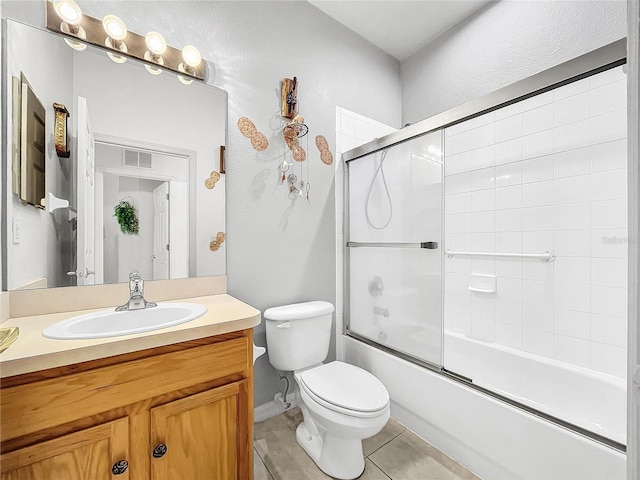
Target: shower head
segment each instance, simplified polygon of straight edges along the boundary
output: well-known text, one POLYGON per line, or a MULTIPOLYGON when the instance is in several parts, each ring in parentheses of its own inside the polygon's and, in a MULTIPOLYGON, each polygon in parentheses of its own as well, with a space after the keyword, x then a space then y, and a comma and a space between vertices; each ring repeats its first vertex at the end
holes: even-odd
POLYGON ((376 296, 382 296, 383 292, 383 283, 382 279, 378 276, 374 276, 372 280, 369 282, 368 287, 369 292, 371 296, 375 297, 376 296))

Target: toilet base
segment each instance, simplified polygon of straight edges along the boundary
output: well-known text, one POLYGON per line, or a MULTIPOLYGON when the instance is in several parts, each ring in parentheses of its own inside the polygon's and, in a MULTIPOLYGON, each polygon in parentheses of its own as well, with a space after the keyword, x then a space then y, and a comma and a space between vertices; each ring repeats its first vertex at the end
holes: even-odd
POLYGON ((303 422, 296 428, 296 438, 298 443, 324 473, 332 477, 342 480, 352 480, 358 478, 364 472, 364 458, 361 439, 352 439, 339 438, 328 433, 312 435, 303 422))

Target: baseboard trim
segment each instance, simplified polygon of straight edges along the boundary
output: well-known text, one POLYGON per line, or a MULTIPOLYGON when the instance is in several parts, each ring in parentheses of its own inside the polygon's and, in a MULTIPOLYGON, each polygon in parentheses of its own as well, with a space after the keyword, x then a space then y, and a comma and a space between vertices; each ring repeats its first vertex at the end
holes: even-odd
MULTIPOLYGON (((285 411, 283 404, 272 401, 254 408, 254 422, 260 422, 268 419, 278 415, 285 411)), ((291 394, 287 396, 287 400, 291 402, 291 406, 286 410, 289 410, 297 406, 295 395, 291 394)))

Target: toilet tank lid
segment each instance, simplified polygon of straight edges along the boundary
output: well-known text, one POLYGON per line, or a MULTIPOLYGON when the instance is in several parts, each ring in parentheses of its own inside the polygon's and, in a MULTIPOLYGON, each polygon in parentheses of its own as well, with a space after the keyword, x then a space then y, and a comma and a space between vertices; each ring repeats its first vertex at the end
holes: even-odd
POLYGON ((323 301, 312 301, 301 303, 269 308, 264 313, 265 320, 286 321, 309 318, 331 313, 334 311, 334 307, 331 303, 323 301))

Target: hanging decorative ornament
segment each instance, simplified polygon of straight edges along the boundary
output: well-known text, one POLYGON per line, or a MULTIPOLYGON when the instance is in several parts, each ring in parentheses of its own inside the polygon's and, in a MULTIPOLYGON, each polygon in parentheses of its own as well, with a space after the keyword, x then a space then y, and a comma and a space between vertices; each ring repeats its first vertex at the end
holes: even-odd
POLYGON ((331 165, 333 162, 333 156, 329 148, 328 142, 326 138, 321 135, 315 136, 315 142, 317 147, 320 152, 321 161, 327 165, 331 165))
POLYGON ((285 181, 286 177, 286 172, 288 172, 293 163, 290 163, 286 162, 286 158, 278 167, 279 172, 281 173, 280 182, 282 183, 285 181))
POLYGON ((210 177, 205 180, 205 187, 208 189, 212 189, 214 188, 216 183, 220 179, 220 175, 217 171, 213 171, 210 173, 210 177))

